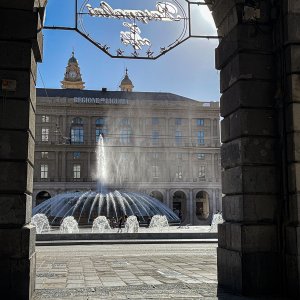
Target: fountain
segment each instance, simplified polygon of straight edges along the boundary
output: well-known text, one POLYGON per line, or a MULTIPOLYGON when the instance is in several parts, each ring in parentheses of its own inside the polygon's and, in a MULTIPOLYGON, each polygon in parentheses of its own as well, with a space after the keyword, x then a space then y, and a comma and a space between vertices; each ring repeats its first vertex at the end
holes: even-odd
POLYGON ((31 224, 35 226, 36 228, 36 233, 39 234, 43 232, 48 232, 50 231, 50 227, 48 219, 46 215, 44 214, 35 214, 31 219, 31 224))
POLYGON ((137 233, 139 229, 139 223, 136 216, 130 216, 127 219, 126 223, 125 221, 125 232, 130 233, 137 233))
POLYGON ((155 215, 163 215, 170 224, 179 224, 180 220, 177 215, 166 206, 158 200, 146 194, 130 192, 109 191, 105 186, 108 177, 107 170, 107 160, 105 152, 105 147, 103 138, 100 134, 97 146, 97 191, 93 191, 66 193, 60 194, 45 201, 37 206, 33 210, 33 214, 43 213, 47 216, 51 225, 60 225, 66 217, 72 216, 76 219, 79 225, 92 225, 94 219, 100 216, 104 216, 108 219, 113 219, 117 220, 125 215, 130 216, 137 216, 141 224, 147 224, 147 220, 155 215))
POLYGON ((73 216, 69 216, 65 218, 64 217, 63 221, 60 226, 60 232, 63 233, 78 233, 79 231, 78 224, 76 220, 75 220, 73 216))
POLYGON ((111 228, 107 219, 105 216, 99 216, 93 221, 92 230, 93 234, 95 232, 103 233, 105 229, 111 229, 111 228))
POLYGON ((224 221, 223 216, 222 218, 222 213, 220 212, 218 212, 214 214, 212 220, 211 226, 210 228, 210 232, 218 232, 218 224, 222 224, 224 221))
POLYGON ((158 231, 162 231, 162 229, 170 227, 167 219, 165 215, 154 215, 151 220, 151 221, 149 225, 149 229, 150 228, 154 229, 158 231))

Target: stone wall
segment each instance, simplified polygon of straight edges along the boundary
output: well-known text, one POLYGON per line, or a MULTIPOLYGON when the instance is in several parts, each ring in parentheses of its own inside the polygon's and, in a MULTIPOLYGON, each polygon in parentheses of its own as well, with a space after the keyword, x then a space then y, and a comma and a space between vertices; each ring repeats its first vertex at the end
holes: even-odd
POLYGON ((0 80, 1 87, 0 94, 1 100, 0 115, 0 206, 0 286, 2 299, 30 299, 33 293, 35 285, 35 229, 29 224, 31 216, 31 201, 33 172, 34 150, 35 108, 36 62, 42 59, 42 40, 41 24, 44 12, 45 1, 32 1, 2 0, 0 7, 0 80))
POLYGON ((224 197, 223 208, 225 223, 219 227, 218 268, 219 285, 244 295, 283 294, 299 298, 299 191, 299 183, 300 169, 298 165, 300 120, 299 97, 299 42, 300 6, 299 1, 270 1, 266 0, 254 1, 215 0, 211 6, 219 34, 223 37, 216 51, 216 68, 221 70, 220 87, 221 92, 222 138, 223 143, 221 152, 223 172, 222 179, 224 197))

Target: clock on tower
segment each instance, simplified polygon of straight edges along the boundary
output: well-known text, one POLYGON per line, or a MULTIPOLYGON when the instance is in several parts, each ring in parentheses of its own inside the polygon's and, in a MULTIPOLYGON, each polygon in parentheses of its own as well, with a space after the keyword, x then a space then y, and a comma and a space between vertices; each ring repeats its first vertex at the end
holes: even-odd
POLYGON ((84 83, 81 76, 80 70, 77 59, 74 56, 74 52, 72 52, 72 57, 69 59, 64 78, 64 80, 60 82, 62 83, 62 88, 67 89, 84 89, 84 83))

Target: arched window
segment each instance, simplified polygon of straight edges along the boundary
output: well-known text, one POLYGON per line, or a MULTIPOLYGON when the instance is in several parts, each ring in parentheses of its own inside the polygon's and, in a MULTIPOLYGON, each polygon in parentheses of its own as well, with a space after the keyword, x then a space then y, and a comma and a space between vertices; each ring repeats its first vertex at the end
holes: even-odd
POLYGON ((98 142, 100 134, 102 135, 102 137, 106 139, 107 142, 107 138, 108 130, 106 126, 106 122, 105 118, 101 118, 103 117, 99 118, 98 118, 95 123, 96 125, 95 133, 96 139, 96 143, 98 142))
POLYGON ((71 125, 71 144, 83 144, 84 142, 84 135, 83 120, 79 117, 77 117, 73 119, 71 125))

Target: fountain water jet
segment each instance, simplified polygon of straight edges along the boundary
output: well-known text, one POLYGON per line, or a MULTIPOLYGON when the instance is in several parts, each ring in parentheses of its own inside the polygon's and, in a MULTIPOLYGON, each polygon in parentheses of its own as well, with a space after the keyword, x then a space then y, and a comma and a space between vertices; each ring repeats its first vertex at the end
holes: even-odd
POLYGON ((223 216, 222 218, 222 214, 223 213, 219 212, 213 215, 212 221, 210 229, 210 232, 218 232, 218 224, 222 224, 224 221, 223 216))
POLYGON ((177 215, 173 212, 165 205, 156 199, 141 193, 129 192, 109 191, 105 188, 108 178, 107 169, 108 171, 104 141, 101 134, 97 146, 97 170, 96 174, 97 188, 97 192, 91 191, 60 194, 54 197, 49 199, 37 206, 33 210, 33 214, 42 213, 46 215, 52 225, 59 225, 67 217, 71 216, 75 218, 79 225, 91 225, 93 220, 99 216, 104 216, 108 219, 114 218, 116 220, 125 215, 130 216, 137 215, 142 224, 147 224, 147 220, 155 215, 164 215, 169 223, 179 224, 180 220, 177 215))
POLYGON ((157 215, 153 216, 149 225, 149 229, 150 228, 160 231, 165 228, 168 228, 169 226, 168 220, 167 219, 165 215, 157 215))
POLYGON ((126 223, 125 221, 125 232, 130 233, 137 233, 139 229, 139 223, 136 216, 130 216, 127 219, 126 223))
POLYGON ((78 224, 76 220, 75 220, 73 216, 69 216, 65 218, 64 217, 62 224, 60 226, 60 232, 63 233, 78 233, 79 231, 78 224))
POLYGON ((39 234, 43 232, 48 232, 50 231, 50 227, 48 219, 46 215, 44 214, 35 214, 31 219, 31 224, 33 224, 36 228, 36 233, 39 234))
POLYGON ((99 193, 103 193, 104 191, 104 186, 107 182, 107 167, 106 160, 105 149, 104 140, 102 134, 100 134, 99 137, 97 144, 96 156, 97 158, 97 170, 96 174, 97 180, 97 190, 99 193))
POLYGON ((111 229, 111 228, 107 219, 105 216, 99 216, 93 221, 92 230, 93 234, 95 232, 103 233, 105 229, 111 229))

